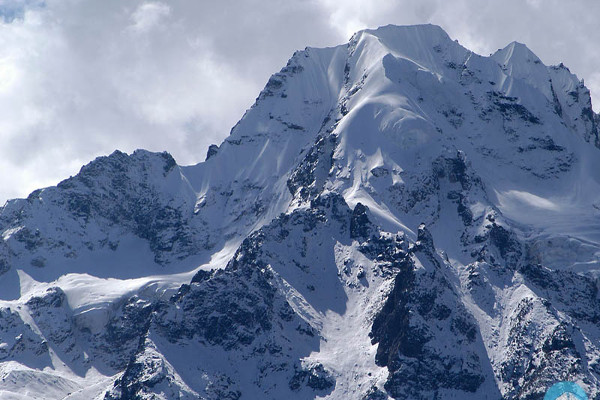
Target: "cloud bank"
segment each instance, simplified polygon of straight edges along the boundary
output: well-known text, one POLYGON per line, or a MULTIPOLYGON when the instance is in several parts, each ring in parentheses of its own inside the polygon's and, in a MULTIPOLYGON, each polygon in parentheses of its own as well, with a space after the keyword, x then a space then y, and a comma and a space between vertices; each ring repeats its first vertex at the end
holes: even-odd
POLYGON ((332 46, 345 42, 355 30, 387 24, 436 23, 467 47, 481 54, 488 54, 514 40, 525 42, 547 65, 563 62, 590 86, 597 110, 600 103, 600 34, 595 16, 600 15, 600 3, 594 0, 571 2, 552 0, 512 0, 482 2, 478 0, 372 0, 368 1, 300 0, 187 1, 57 0, 0 0, 0 204, 8 198, 25 196, 33 189, 49 185, 76 173, 81 166, 95 157, 118 149, 129 152, 137 148, 171 152, 180 164, 189 164, 202 161, 209 144, 221 142, 235 123, 252 103, 271 73, 280 69, 295 50, 310 46, 332 46))

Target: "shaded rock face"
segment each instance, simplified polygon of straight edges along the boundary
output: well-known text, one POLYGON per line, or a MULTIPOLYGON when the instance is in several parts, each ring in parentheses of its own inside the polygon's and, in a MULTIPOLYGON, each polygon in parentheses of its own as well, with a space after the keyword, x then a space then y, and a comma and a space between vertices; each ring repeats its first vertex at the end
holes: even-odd
POLYGON ((276 290, 269 282, 270 272, 265 270, 266 265, 257 265, 256 254, 252 253, 253 241, 261 238, 254 238, 245 241, 238 251, 239 260, 234 261, 226 271, 219 272, 205 280, 192 282, 191 286, 185 289, 186 293, 180 293, 180 298, 174 303, 186 313, 182 318, 183 323, 175 324, 160 307, 157 311, 158 317, 156 324, 163 331, 164 336, 173 342, 183 339, 191 339, 197 336, 210 345, 219 345, 229 350, 242 346, 250 346, 258 334, 272 330, 272 321, 276 315, 291 316, 293 314, 287 303, 276 304, 276 290))
MULTIPOLYGON (((572 335, 573 331, 563 324, 558 324, 546 335, 539 337, 532 336, 529 332, 536 329, 538 324, 533 314, 544 308, 531 299, 525 299, 517 305, 515 317, 511 324, 506 346, 509 357, 501 364, 500 375, 510 388, 506 395, 516 398, 542 398, 545 393, 544 388, 556 380, 568 380, 573 376, 582 375, 581 355, 577 351, 572 335)), ((553 318, 548 314, 549 319, 553 318)))
MULTIPOLYGON (((32 297, 19 309, 0 308, 0 361, 15 361, 26 367, 36 369, 50 368, 58 358, 79 374, 92 367, 104 374, 114 374, 123 371, 137 351, 140 339, 147 332, 149 320, 149 304, 134 296, 119 308, 106 315, 107 323, 101 332, 91 332, 87 321, 80 315, 75 314, 69 305, 65 293, 58 287, 51 287, 41 295, 32 297)), ((75 391, 78 386, 64 379, 61 383, 75 391)), ((16 379, 11 371, 6 377, 5 383, 16 379)))
POLYGON ((352 238, 369 238, 371 225, 367 215, 367 208, 359 202, 355 207, 353 211, 352 216, 350 223, 350 234, 352 238))
POLYGON ((7 272, 10 268, 10 262, 9 264, 10 255, 10 251, 8 247, 5 243, 4 241, 0 241, 0 276, 7 272))
POLYGON ((459 217, 463 226, 471 226, 476 218, 473 213, 472 206, 482 198, 486 198, 487 194, 483 182, 463 152, 458 151, 456 154, 439 156, 431 162, 428 168, 416 174, 407 173, 403 178, 406 182, 393 184, 385 189, 393 205, 399 212, 411 215, 419 215, 426 224, 434 224, 442 218, 444 213, 452 211, 459 217), (453 210, 448 208, 447 203, 451 203, 453 210))
MULTIPOLYGON (((244 240, 227 266, 223 270, 197 272, 189 285, 185 285, 167 302, 158 303, 149 318, 149 329, 146 340, 141 342, 135 357, 129 364, 124 374, 106 395, 106 399, 152 398, 157 387, 182 384, 176 373, 176 366, 161 358, 160 347, 195 346, 200 358, 192 364, 205 372, 212 382, 220 380, 225 382, 219 389, 210 385, 201 385, 189 390, 199 396, 214 399, 237 399, 243 394, 234 388, 248 386, 247 379, 234 373, 228 367, 223 370, 206 364, 202 357, 210 357, 212 350, 238 361, 241 369, 248 364, 259 365, 258 370, 243 373, 252 377, 252 384, 264 391, 265 398, 278 398, 278 392, 305 399, 330 393, 335 386, 335 378, 329 370, 320 363, 301 361, 313 351, 318 351, 320 338, 317 330, 298 314, 299 310, 292 307, 280 285, 288 267, 276 259, 282 254, 271 253, 272 247, 296 245, 298 238, 310 248, 298 250, 298 255, 306 257, 318 243, 306 238, 330 227, 340 235, 347 236, 351 212, 341 196, 317 197, 308 209, 281 216, 244 240), (271 382, 278 378, 287 383, 285 388, 274 389, 271 382), (149 357, 147 353, 155 353, 159 356, 149 357)), ((293 268, 303 272, 291 261, 293 268)))
POLYGON ((502 365, 501 372, 503 380, 510 383, 512 396, 531 399, 542 398, 546 388, 556 380, 580 380, 590 386, 590 372, 597 370, 598 363, 597 344, 590 340, 599 321, 600 305, 597 300, 597 281, 566 271, 552 271, 540 265, 523 265, 520 270, 534 293, 539 295, 546 292, 545 296, 524 298, 516 307, 506 348, 511 357, 502 365), (563 313, 569 316, 566 320, 558 316, 563 313), (543 332, 533 335, 532 331, 543 332))
POLYGON ((150 316, 155 306, 154 304, 146 300, 140 299, 137 295, 126 300, 119 310, 115 313, 101 332, 97 333, 93 333, 85 331, 84 334, 89 336, 89 340, 97 344, 92 350, 96 359, 103 359, 108 366, 117 370, 121 370, 128 364, 138 348, 138 344, 143 336, 147 331, 149 326, 150 316))
POLYGON ((204 160, 209 160, 211 157, 215 156, 218 152, 219 148, 217 145, 213 144, 211 144, 208 149, 207 152, 206 159, 204 160))
POLYGON ((335 385, 335 380, 331 375, 331 373, 324 368, 322 364, 317 364, 297 370, 289 383, 289 386, 294 392, 303 386, 311 387, 310 388, 321 391, 333 388, 335 385))
POLYGON ((191 207, 178 199, 179 193, 165 193, 164 186, 177 181, 179 168, 170 154, 138 151, 131 155, 117 151, 109 156, 99 158, 82 168, 79 174, 59 183, 56 187, 35 191, 25 200, 16 200, 9 202, 3 211, 0 221, 3 230, 14 230, 9 239, 0 246, 0 265, 7 265, 14 259, 30 258, 30 265, 41 268, 45 266, 48 255, 74 259, 86 252, 100 250, 118 250, 122 238, 114 232, 121 229, 147 241, 157 263, 164 264, 196 253, 203 248, 203 238, 194 232, 193 223, 189 218, 192 212, 191 207), (52 210, 46 223, 39 224, 39 215, 44 209, 52 210), (1 248, 7 244, 11 247, 10 252, 1 248))
POLYGON ((48 352, 48 344, 34 332, 28 324, 26 324, 18 313, 10 309, 4 308, 0 308, 0 338, 2 345, 0 348, 0 361, 9 360, 13 360, 24 364, 33 368, 42 368, 50 365, 51 361, 48 352))
POLYGON ((184 214, 188 210, 183 210, 173 206, 160 195, 159 188, 153 185, 149 176, 156 173, 160 167, 151 164, 162 161, 162 175, 167 176, 176 166, 174 159, 167 153, 160 154, 159 160, 154 160, 150 157, 140 163, 132 164, 124 153, 115 153, 108 158, 97 160, 82 169, 81 173, 75 178, 61 182, 56 188, 66 193, 65 205, 72 214, 86 222, 90 220, 105 219, 112 224, 124 225, 141 238, 147 240, 158 262, 163 262, 162 253, 173 251, 173 246, 187 247, 188 254, 197 250, 193 245, 193 235, 184 214), (108 182, 98 179, 98 177, 113 177, 108 182), (87 193, 81 190, 82 186, 86 188, 87 193))
POLYGON ((336 138, 332 135, 320 136, 312 147, 311 146, 301 163, 296 167, 287 181, 288 188, 292 195, 297 196, 303 200, 316 197, 321 191, 325 180, 328 176, 333 162, 332 157, 336 142, 336 138))
POLYGON ((394 285, 381 310, 374 319, 371 334, 373 343, 379 343, 376 359, 378 365, 386 366, 390 372, 385 387, 394 398, 434 398, 440 390, 452 390, 475 393, 484 381, 485 376, 478 353, 478 347, 483 347, 476 323, 462 304, 458 295, 444 276, 441 263, 435 256, 431 235, 422 224, 419 228, 419 240, 411 252, 403 254, 399 260, 389 260, 395 263, 398 271, 394 279, 394 285), (414 258, 422 257, 431 268, 427 271, 415 271, 414 258))

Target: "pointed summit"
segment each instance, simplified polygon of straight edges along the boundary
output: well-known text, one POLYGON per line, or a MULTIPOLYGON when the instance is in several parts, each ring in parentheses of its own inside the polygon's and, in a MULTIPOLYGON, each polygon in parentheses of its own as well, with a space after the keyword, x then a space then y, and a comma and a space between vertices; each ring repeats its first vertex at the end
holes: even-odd
POLYGON ((504 48, 497 51, 492 57, 495 60, 502 65, 506 65, 510 62, 515 64, 518 63, 526 63, 543 64, 539 58, 525 44, 515 41, 513 41, 504 48))
POLYGON ((379 27, 375 29, 366 29, 359 32, 356 34, 367 33, 377 37, 383 40, 413 42, 418 41, 436 42, 439 43, 445 41, 453 41, 441 26, 430 24, 424 24, 400 26, 391 24, 388 25, 379 27))
POLYGON ((444 62, 461 62, 465 57, 470 52, 455 41, 439 26, 430 24, 405 26, 389 25, 380 27, 376 29, 368 29, 358 32, 351 38, 350 45, 359 48, 363 43, 372 55, 377 46, 384 56, 387 52, 395 57, 409 60, 424 68, 437 73, 442 73, 444 62))

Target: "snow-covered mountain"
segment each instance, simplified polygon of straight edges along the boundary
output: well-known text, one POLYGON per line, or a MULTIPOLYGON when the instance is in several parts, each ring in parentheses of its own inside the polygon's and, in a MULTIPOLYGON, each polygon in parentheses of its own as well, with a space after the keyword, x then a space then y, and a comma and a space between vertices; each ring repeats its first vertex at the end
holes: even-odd
POLYGON ((297 51, 281 71, 272 76, 254 103, 220 146, 211 146, 205 162, 182 168, 168 153, 118 152, 92 161, 76 176, 0 207, 0 399, 360 399, 540 399, 553 383, 564 380, 578 381, 592 399, 600 399, 600 116, 592 111, 589 89, 564 66, 546 66, 524 45, 514 42, 487 58, 468 51, 435 25, 391 26, 357 32, 345 46, 297 51))

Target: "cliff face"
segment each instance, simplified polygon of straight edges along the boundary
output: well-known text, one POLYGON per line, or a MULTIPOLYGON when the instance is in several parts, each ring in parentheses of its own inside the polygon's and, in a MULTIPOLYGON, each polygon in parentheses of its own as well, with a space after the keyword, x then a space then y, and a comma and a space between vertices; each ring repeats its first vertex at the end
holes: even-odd
POLYGON ((592 112, 589 90, 562 65, 547 67, 523 44, 513 43, 488 58, 473 53, 453 41, 437 26, 388 27, 358 32, 345 46, 297 51, 282 70, 272 76, 254 104, 220 146, 212 146, 204 163, 181 168, 168 153, 116 153, 97 159, 57 186, 33 192, 27 199, 9 201, 0 211, 0 394, 25 399, 237 399, 241 398, 418 399, 540 399, 556 380, 580 382, 591 398, 600 398, 600 301, 599 297, 600 199, 599 117, 592 112))

